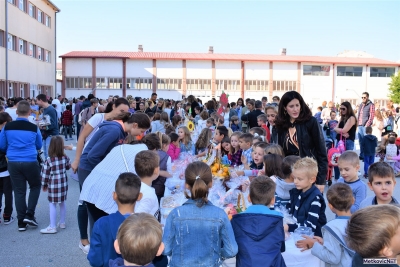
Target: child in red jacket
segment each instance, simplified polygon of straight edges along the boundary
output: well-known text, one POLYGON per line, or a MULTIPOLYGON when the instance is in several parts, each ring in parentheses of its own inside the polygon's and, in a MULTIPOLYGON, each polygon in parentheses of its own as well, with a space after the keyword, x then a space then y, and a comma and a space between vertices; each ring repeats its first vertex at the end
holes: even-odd
POLYGON ((67 134, 68 131, 69 133, 70 140, 72 140, 72 130, 73 120, 72 109, 71 105, 67 105, 66 108, 66 110, 62 113, 61 120, 63 127, 65 141, 68 141, 67 134))

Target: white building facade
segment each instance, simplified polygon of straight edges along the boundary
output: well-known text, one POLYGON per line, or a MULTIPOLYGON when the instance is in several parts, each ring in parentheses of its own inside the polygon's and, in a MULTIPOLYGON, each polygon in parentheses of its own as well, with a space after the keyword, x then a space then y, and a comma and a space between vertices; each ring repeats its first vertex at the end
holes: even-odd
POLYGON ((0 4, 0 96, 8 98, 13 97, 34 97, 41 93, 53 96, 55 95, 56 79, 56 13, 61 12, 51 1, 45 0, 4 0, 0 4))
POLYGON ((318 105, 324 100, 339 103, 346 100, 354 104, 360 103, 362 92, 369 92, 371 99, 384 103, 388 98, 388 84, 391 76, 399 71, 400 63, 373 58, 319 57, 310 56, 262 55, 248 55, 184 53, 155 53, 138 51, 140 52, 73 52, 60 56, 63 61, 62 94, 68 97, 77 97, 94 93, 96 97, 104 99, 111 95, 128 96, 149 98, 153 92, 157 93, 159 98, 179 99, 183 96, 193 95, 204 100, 219 96, 223 90, 230 95, 230 101, 236 101, 238 97, 259 99, 266 95, 270 100, 275 95, 280 96, 288 91, 295 90, 301 93, 307 103, 318 105))

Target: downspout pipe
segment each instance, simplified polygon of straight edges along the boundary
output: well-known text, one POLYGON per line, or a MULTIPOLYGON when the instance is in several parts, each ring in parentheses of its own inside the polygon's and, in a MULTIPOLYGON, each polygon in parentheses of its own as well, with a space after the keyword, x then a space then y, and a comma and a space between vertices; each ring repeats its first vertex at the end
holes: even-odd
POLYGON ((6 42, 5 47, 5 85, 6 83, 5 94, 6 98, 10 97, 9 96, 9 92, 8 75, 8 1, 4 1, 5 3, 5 38, 6 42))

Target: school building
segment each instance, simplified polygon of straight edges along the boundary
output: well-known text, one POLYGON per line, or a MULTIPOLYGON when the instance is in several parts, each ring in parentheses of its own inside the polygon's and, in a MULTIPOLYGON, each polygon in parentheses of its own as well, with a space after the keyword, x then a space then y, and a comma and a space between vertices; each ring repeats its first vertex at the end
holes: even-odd
POLYGON ((49 0, 6 0, 0 2, 0 96, 7 97, 34 97, 40 93, 44 93, 48 95, 54 95, 56 82, 56 14, 61 10, 49 0))
POLYGON ((318 105, 324 100, 331 100, 337 103, 347 100, 355 104, 360 102, 362 92, 368 91, 372 99, 383 103, 388 99, 387 95, 390 76, 399 71, 400 63, 369 57, 347 57, 343 56, 331 57, 307 56, 296 56, 286 55, 286 49, 281 49, 281 54, 275 55, 235 54, 225 54, 213 53, 213 47, 210 47, 208 53, 180 53, 158 52, 144 52, 141 44, 136 52, 80 51, 73 51, 61 56, 62 60, 62 95, 69 97, 78 97, 92 92, 99 98, 106 98, 110 95, 125 96, 129 95, 149 98, 152 92, 156 92, 160 98, 181 99, 182 95, 193 95, 202 99, 208 99, 220 95, 223 90, 229 94, 232 101, 240 97, 260 99, 263 95, 271 99, 275 95, 281 96, 287 91, 298 90, 308 103, 318 105))

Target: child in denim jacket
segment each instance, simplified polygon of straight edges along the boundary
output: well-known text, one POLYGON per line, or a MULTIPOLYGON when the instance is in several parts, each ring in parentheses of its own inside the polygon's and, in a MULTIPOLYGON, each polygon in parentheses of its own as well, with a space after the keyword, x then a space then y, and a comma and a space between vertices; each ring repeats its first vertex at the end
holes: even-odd
POLYGON ((205 266, 216 267, 220 266, 225 259, 234 257, 238 251, 238 247, 234 235, 232 227, 226 214, 223 210, 213 205, 207 198, 209 189, 212 185, 212 175, 210 167, 206 164, 202 162, 194 162, 189 164, 185 172, 185 184, 187 189, 190 190, 191 196, 185 196, 189 199, 180 207, 175 208, 169 215, 167 219, 164 231, 163 242, 165 245, 164 255, 170 256, 169 267, 184 266, 188 266, 192 267, 201 266, 205 266))

